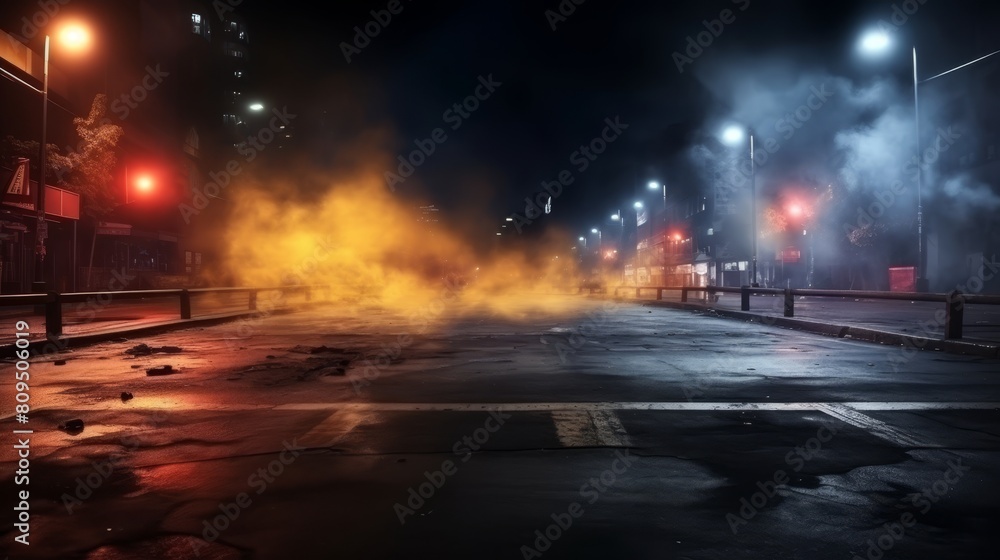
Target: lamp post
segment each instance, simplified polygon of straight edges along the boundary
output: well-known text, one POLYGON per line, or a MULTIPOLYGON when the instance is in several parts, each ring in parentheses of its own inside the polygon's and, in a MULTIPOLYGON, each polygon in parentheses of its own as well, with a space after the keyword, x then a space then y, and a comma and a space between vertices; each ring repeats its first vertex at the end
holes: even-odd
MULTIPOLYGON (((918 79, 917 49, 914 45, 912 49, 912 74, 914 109, 914 128, 916 136, 916 175, 915 180, 917 188, 917 234, 918 256, 916 269, 915 290, 919 292, 925 292, 929 290, 929 281, 927 277, 926 233, 924 228, 922 206, 922 168, 924 164, 921 149, 919 101, 919 85, 941 77, 1000 53, 1000 49, 923 80, 918 79)), ((863 35, 859 44, 861 50, 869 54, 883 53, 892 43, 890 35, 883 31, 873 31, 863 35)))
MULTIPOLYGON (((751 208, 750 212, 752 249, 751 256, 751 260, 750 283, 752 287, 759 287, 759 283, 757 277, 758 242, 755 174, 754 139, 753 130, 749 127, 746 132, 749 139, 750 163, 751 199, 751 208)), ((744 133, 743 128, 736 126, 731 126, 724 131, 723 140, 728 144, 733 145, 742 141, 744 133)))
POLYGON ((602 233, 600 229, 596 228, 592 228, 590 233, 597 234, 598 236, 598 244, 596 250, 597 253, 601 253, 600 252, 602 248, 602 233))
POLYGON ((666 184, 661 185, 655 181, 650 181, 648 184, 648 188, 651 190, 656 190, 662 188, 663 210, 666 210, 667 202, 666 184))
MULTIPOLYGON (((35 263, 36 271, 33 292, 44 293, 47 289, 44 274, 45 241, 47 237, 47 224, 45 220, 46 166, 47 127, 49 83, 50 37, 47 33, 44 38, 42 78, 42 112, 40 138, 38 183, 36 212, 37 216, 36 233, 36 259, 35 263)), ((74 24, 63 28, 60 35, 63 42, 74 47, 81 47, 89 41, 89 34, 82 26, 74 24)))

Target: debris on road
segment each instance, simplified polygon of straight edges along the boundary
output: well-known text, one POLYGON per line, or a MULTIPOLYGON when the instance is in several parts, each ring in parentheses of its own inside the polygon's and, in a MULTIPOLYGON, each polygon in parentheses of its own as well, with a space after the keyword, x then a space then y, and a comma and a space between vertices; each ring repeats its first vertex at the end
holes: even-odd
POLYGON ((143 343, 124 351, 126 353, 135 356, 145 356, 157 353, 178 353, 183 350, 179 347, 173 346, 151 347, 144 343, 143 343))
POLYGON ((82 419, 73 419, 59 425, 58 429, 74 435, 79 433, 83 431, 84 427, 84 423, 82 419))
POLYGON ((148 369, 146 371, 147 376, 153 376, 168 375, 176 373, 179 373, 179 371, 173 369, 171 365, 166 365, 161 367, 148 369))
POLYGON ((120 396, 122 402, 125 402, 134 398, 132 393, 130 392, 122 392, 120 396))
POLYGON ((67 363, 66 360, 55 360, 53 363, 53 365, 58 366, 64 365, 67 363))

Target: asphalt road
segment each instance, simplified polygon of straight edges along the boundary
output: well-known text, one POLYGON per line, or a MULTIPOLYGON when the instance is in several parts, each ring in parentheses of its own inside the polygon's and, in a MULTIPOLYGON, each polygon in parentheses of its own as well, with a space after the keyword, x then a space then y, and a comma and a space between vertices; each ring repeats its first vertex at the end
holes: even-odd
POLYGON ((14 540, 23 533, 7 523, 1 543, 10 558, 283 558, 547 558, 722 559, 983 558, 993 551, 1000 514, 1000 379, 996 360, 923 351, 892 360, 900 348, 816 335, 684 311, 574 297, 570 313, 507 306, 504 315, 450 305, 422 316, 428 325, 376 309, 325 308, 82 348, 31 362, 29 423, 14 423, 15 364, 0 365, 6 426, 34 431, 28 437, 30 483, 15 483, 17 448, 5 446, 0 494, 13 518, 20 490, 29 490, 29 546, 14 540), (70 419, 84 420, 83 432, 67 433, 56 428, 70 419), (126 352, 140 344, 168 351, 136 356, 126 352), (145 370, 167 365, 174 373, 149 377, 145 370))

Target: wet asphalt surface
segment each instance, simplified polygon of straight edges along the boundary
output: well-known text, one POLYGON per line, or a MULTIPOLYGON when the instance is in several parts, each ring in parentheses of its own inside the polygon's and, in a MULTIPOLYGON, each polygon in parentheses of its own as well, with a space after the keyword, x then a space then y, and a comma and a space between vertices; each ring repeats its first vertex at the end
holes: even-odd
POLYGON ((13 420, 15 365, 0 365, 7 428, 30 428, 30 484, 15 484, 16 450, 4 445, 1 493, 10 513, 19 490, 30 489, 30 546, 14 541, 21 531, 6 523, 1 545, 9 558, 427 558, 842 559, 979 558, 992 556, 1000 513, 1000 371, 997 360, 904 349, 805 333, 684 311, 574 297, 575 312, 561 313, 510 307, 505 315, 448 306, 426 327, 385 311, 317 305, 306 311, 85 347, 31 362, 31 420, 22 426, 13 420), (71 418, 85 421, 82 432, 68 433, 57 428, 71 418), (146 370, 167 365, 171 374, 148 376, 146 370), (166 351, 131 354, 139 344, 166 351))

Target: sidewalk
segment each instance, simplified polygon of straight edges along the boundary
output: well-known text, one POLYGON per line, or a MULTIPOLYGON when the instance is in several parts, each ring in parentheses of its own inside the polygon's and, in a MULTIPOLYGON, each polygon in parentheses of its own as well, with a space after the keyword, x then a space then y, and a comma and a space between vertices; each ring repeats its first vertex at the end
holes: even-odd
POLYGON ((681 303, 679 292, 664 292, 662 301, 657 301, 652 294, 648 296, 613 298, 619 300, 710 313, 720 316, 740 319, 833 336, 886 344, 992 357, 1000 357, 1000 306, 984 305, 969 305, 965 310, 963 339, 959 340, 944 340, 944 303, 816 297, 796 297, 793 318, 784 317, 784 296, 751 296, 749 312, 741 311, 739 294, 720 294, 717 303, 707 303, 693 297, 686 303, 681 303))

